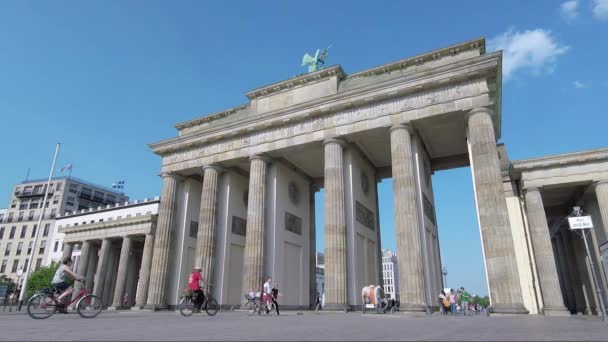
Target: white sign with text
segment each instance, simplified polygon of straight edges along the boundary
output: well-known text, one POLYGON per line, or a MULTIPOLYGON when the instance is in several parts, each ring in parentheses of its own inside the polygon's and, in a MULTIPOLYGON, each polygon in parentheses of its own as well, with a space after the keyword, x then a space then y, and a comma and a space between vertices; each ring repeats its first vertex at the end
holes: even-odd
POLYGON ((568 219, 569 225, 571 230, 588 229, 594 228, 593 227, 592 221, 590 216, 581 216, 579 217, 568 217, 568 219))

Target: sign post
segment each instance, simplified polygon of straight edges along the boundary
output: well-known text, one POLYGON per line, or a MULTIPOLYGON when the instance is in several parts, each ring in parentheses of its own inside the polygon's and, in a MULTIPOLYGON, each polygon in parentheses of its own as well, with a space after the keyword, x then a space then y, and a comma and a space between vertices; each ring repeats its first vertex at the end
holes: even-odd
POLYGON ((593 227, 593 224, 590 216, 583 216, 583 213, 580 207, 573 207, 573 216, 568 217, 569 226, 572 231, 582 236, 586 250, 587 256, 588 256, 593 280, 597 291, 603 321, 607 320, 601 285, 599 284, 595 270, 595 266, 590 251, 587 236, 593 227))

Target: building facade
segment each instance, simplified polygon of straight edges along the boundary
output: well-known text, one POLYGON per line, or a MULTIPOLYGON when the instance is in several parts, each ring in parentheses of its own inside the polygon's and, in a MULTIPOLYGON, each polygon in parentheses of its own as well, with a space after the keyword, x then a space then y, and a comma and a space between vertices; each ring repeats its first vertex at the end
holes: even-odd
POLYGON ((56 253, 61 253, 62 243, 54 237, 56 216, 105 205, 111 205, 128 200, 125 195, 104 187, 72 177, 56 177, 51 180, 47 202, 43 203, 46 188, 47 180, 35 180, 19 183, 14 186, 6 213, 0 223, 0 273, 22 282, 16 274, 19 269, 24 271, 30 265, 36 268, 49 263, 49 255, 56 253), (34 242, 39 220, 44 208, 44 212, 36 246, 34 242))
MULTIPOLYGON (((85 285, 89 291, 100 297, 107 308, 139 308, 144 306, 147 293, 152 251, 154 247, 154 237, 160 200, 157 196, 152 200, 148 200, 119 203, 98 208, 84 210, 58 217, 56 222, 57 230, 57 238, 64 246, 63 252, 51 255, 54 261, 70 256, 76 261, 74 269, 78 274, 86 278, 85 285)), ((82 284, 77 282, 74 287, 79 290, 82 284)))
POLYGON ((383 278, 384 290, 388 297, 392 299, 399 299, 399 281, 397 260, 397 256, 395 252, 388 250, 383 250, 382 259, 382 266, 383 278))
POLYGON ((325 290, 325 278, 324 273, 325 269, 324 258, 324 254, 320 252, 316 252, 316 290, 318 294, 320 299, 323 299, 323 297, 325 290))

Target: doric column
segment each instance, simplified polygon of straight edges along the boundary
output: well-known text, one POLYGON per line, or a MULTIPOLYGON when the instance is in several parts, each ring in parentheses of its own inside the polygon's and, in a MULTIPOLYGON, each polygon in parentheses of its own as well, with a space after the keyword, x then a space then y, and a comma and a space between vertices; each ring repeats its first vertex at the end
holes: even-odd
POLYGON ((321 297, 320 289, 317 289, 316 284, 316 237, 315 214, 315 193, 320 189, 315 185, 311 184, 309 190, 309 260, 310 265, 309 274, 309 295, 310 301, 309 305, 311 309, 315 308, 316 295, 318 291, 321 297))
POLYGON ((150 277, 150 271, 152 260, 153 251, 154 243, 154 231, 146 235, 144 245, 143 251, 142 260, 139 273, 139 280, 136 297, 136 307, 140 308, 144 306, 146 302, 148 292, 148 288, 150 277))
POLYGON ((218 193, 218 181, 220 170, 217 166, 204 166, 204 176, 201 197, 199 219, 199 225, 197 237, 195 266, 199 265, 202 269, 202 276, 204 281, 211 282, 212 274, 212 269, 214 262, 214 247, 215 239, 214 235, 216 228, 217 195, 218 193))
MULTIPOLYGON (((556 265, 543 203, 539 189, 535 188, 526 189, 525 196, 526 211, 528 219, 531 238, 539 281, 544 305, 543 306, 544 314, 550 316, 569 316, 569 312, 565 308, 561 295, 556 265)), ((561 243, 558 242, 558 250, 562 249, 561 243)))
POLYGON ((171 234, 174 224, 177 202, 177 194, 178 176, 171 173, 162 173, 163 185, 158 217, 156 233, 151 266, 150 277, 147 301, 147 307, 153 309, 166 308, 166 300, 165 296, 166 288, 167 271, 169 259, 169 253, 171 234))
POLYGON ((598 182, 595 186, 595 189, 598 205, 601 215, 603 226, 607 237, 608 235, 608 180, 598 182))
POLYGON ((74 243, 64 243, 63 249, 62 260, 62 261, 66 258, 71 258, 73 249, 74 243))
POLYGON ((476 195, 476 202, 482 239, 493 312, 511 314, 527 314, 528 312, 523 305, 523 299, 520 285, 514 246, 502 182, 491 110, 486 108, 478 108, 471 111, 466 117, 470 159, 476 195))
POLYGON ((423 259, 419 230, 420 226, 416 196, 411 136, 413 132, 411 125, 403 124, 393 126, 390 131, 392 169, 396 242, 398 259, 400 306, 401 310, 418 312, 426 310, 424 288, 424 274, 422 265, 423 259))
POLYGON ((329 310, 347 310, 347 263, 345 209, 343 151, 344 143, 337 139, 329 139, 324 142, 324 178, 325 196, 324 200, 325 250, 325 307, 329 310))
MULTIPOLYGON (((87 269, 89 256, 89 252, 91 247, 91 241, 84 241, 81 246, 81 252, 79 262, 77 275, 84 277, 87 275, 87 269)), ((83 286, 82 282, 74 282, 74 289, 73 293, 72 298, 76 298, 83 286)), ((88 278, 87 281, 91 281, 88 278)))
POLYGON ((99 253, 99 258, 96 270, 95 282, 94 287, 93 294, 99 297, 103 297, 104 290, 109 257, 111 244, 111 240, 107 239, 103 239, 99 253))
POLYGON ((247 211, 246 236, 243 265, 242 293, 248 293, 251 287, 257 291, 262 291, 263 279, 263 267, 264 245, 265 211, 266 176, 268 160, 264 157, 260 155, 250 156, 250 168, 247 211))
POLYGON ((123 239, 120 255, 117 277, 114 294, 113 300, 112 307, 117 308, 123 307, 123 298, 125 286, 127 278, 127 272, 128 264, 131 252, 132 240, 129 236, 125 236, 123 239))

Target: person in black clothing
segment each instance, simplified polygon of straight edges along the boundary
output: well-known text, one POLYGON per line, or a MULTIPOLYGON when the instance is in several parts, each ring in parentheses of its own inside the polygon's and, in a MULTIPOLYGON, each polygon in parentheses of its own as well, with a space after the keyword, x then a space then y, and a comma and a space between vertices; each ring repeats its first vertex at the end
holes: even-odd
POLYGON ((279 291, 278 288, 278 284, 276 283, 275 282, 274 286, 271 291, 271 298, 276 308, 277 315, 279 315, 279 305, 277 300, 279 291))

